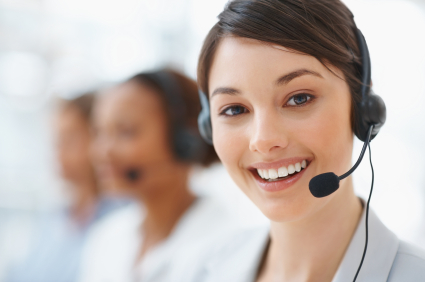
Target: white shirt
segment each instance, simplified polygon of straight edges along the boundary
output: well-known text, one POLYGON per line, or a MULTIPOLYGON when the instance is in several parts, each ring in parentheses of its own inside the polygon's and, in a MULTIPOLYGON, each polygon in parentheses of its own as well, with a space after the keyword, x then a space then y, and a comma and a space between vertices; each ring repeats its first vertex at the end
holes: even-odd
MULTIPOLYGON (((247 229, 238 232, 227 238, 225 243, 214 244, 209 250, 197 253, 198 259, 192 259, 186 267, 182 264, 175 267, 174 274, 175 281, 182 282, 255 282, 260 262, 264 253, 269 240, 269 226, 247 229)), ((357 279, 360 282, 410 282, 425 281, 425 252, 398 239, 394 233, 387 229, 371 209, 369 215, 369 239, 368 248, 362 268, 357 279)), ((363 253, 365 241, 365 210, 348 248, 332 282, 347 282, 352 281, 357 270, 363 253)))
POLYGON ((184 253, 189 252, 193 249, 210 241, 237 225, 234 218, 229 215, 225 208, 213 199, 198 198, 180 220, 168 238, 145 255, 140 263, 135 264, 143 239, 141 228, 144 218, 144 212, 140 207, 135 205, 123 209, 110 216, 95 229, 90 236, 83 257, 82 271, 79 282, 142 282, 153 281, 157 282, 168 281, 173 281, 169 271, 172 265, 182 257, 184 253))

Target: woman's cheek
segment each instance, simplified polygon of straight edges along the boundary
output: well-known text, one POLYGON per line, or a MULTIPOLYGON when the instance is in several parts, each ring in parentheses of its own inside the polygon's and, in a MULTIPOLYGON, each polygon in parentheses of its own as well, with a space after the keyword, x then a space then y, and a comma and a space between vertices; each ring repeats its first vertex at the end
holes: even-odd
POLYGON ((236 181, 235 176, 239 174, 238 172, 239 168, 239 164, 243 155, 244 148, 248 148, 243 139, 244 139, 242 134, 239 134, 238 130, 230 126, 222 125, 214 127, 213 123, 213 140, 215 149, 221 161, 228 171, 232 178, 236 181))
POLYGON ((345 107, 341 106, 337 107, 330 105, 325 109, 328 109, 316 117, 314 121, 311 122, 315 129, 310 128, 311 135, 310 138, 304 138, 315 155, 319 164, 318 173, 321 173, 331 171, 339 175, 343 174, 348 168, 351 162, 352 144, 353 140, 350 121, 349 110, 349 101, 343 101, 335 104, 342 105, 348 104, 345 107))
POLYGON ((225 166, 227 166, 232 158, 232 150, 230 149, 229 142, 232 142, 232 136, 230 133, 226 132, 226 130, 221 127, 216 126, 214 127, 213 128, 213 143, 216 151, 220 159, 225 166))

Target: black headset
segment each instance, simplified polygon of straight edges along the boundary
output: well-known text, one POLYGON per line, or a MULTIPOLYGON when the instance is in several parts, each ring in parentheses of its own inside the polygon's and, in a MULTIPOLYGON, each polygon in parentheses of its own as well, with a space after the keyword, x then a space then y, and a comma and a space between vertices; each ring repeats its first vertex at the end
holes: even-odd
POLYGON ((356 127, 354 130, 355 134, 361 141, 366 142, 368 131, 370 126, 373 125, 373 129, 371 135, 371 141, 377 135, 384 124, 386 120, 386 107, 384 102, 381 97, 375 94, 371 88, 371 64, 369 50, 365 39, 361 31, 356 28, 356 35, 361 56, 362 66, 357 66, 361 71, 361 79, 362 83, 361 88, 361 101, 356 106, 356 127))
MULTIPOLYGON (((360 30, 356 28, 356 35, 361 56, 362 65, 356 65, 356 67, 360 72, 362 84, 361 89, 361 98, 360 102, 356 103, 355 108, 356 127, 354 129, 354 133, 361 141, 365 142, 367 138, 368 132, 370 125, 373 125, 373 128, 370 139, 371 141, 379 132, 380 128, 384 125, 386 118, 386 109, 385 104, 381 97, 373 93, 371 89, 371 65, 369 51, 364 37, 360 30)), ((212 130, 210 114, 210 106, 206 95, 200 89, 199 94, 202 109, 198 117, 198 124, 201 135, 207 143, 212 144, 212 130)))
POLYGON ((187 108, 183 98, 182 88, 175 77, 171 72, 165 70, 140 74, 145 79, 164 93, 166 106, 169 112, 170 127, 173 150, 175 155, 179 160, 186 161, 202 161, 208 152, 208 146, 202 139, 196 130, 188 127, 185 121, 187 114, 187 108))

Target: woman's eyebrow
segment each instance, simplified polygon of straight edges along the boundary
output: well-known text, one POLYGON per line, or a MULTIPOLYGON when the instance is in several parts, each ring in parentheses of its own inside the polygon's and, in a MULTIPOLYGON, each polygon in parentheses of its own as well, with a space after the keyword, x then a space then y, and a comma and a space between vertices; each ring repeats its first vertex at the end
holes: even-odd
MULTIPOLYGON (((275 84, 279 86, 287 84, 294 79, 305 75, 312 75, 321 78, 323 78, 323 76, 317 72, 311 70, 305 69, 301 69, 294 71, 284 75, 277 79, 275 84)), ((241 93, 240 91, 234 88, 228 87, 219 87, 214 90, 211 95, 210 99, 216 95, 219 94, 237 95, 241 93)))
POLYGON ((240 94, 240 91, 236 89, 228 87, 219 87, 214 90, 211 95, 211 98, 216 95, 219 94, 237 95, 240 94))
POLYGON ((294 79, 305 75, 312 75, 321 78, 323 78, 323 76, 317 72, 311 70, 305 69, 300 69, 289 73, 282 76, 276 80, 276 85, 280 86, 281 85, 285 85, 287 84, 294 79))

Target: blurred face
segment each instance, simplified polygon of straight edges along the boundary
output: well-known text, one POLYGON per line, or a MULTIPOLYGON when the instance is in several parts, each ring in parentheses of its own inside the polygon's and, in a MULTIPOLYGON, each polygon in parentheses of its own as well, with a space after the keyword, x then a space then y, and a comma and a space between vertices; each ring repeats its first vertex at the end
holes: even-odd
MULTIPOLYGON (((353 138, 350 122, 351 99, 348 86, 339 70, 329 66, 339 77, 332 73, 314 57, 296 53, 279 46, 274 46, 248 39, 229 37, 222 40, 215 55, 209 78, 209 87, 214 146, 220 158, 235 182, 252 201, 273 221, 290 221, 299 220, 315 213, 345 193, 342 189, 327 197, 319 199, 313 197, 308 188, 309 181, 319 173, 334 172, 339 176, 350 168, 353 138)), ((343 180, 340 185, 345 185, 343 180)))
POLYGON ((57 156, 59 161, 60 171, 63 178, 72 183, 80 183, 87 180, 86 178, 91 177, 92 170, 90 156, 89 152, 91 139, 88 122, 78 110, 71 106, 59 112, 56 119, 55 129, 56 133, 56 144, 57 156))
POLYGON ((96 137, 92 149, 98 178, 103 187, 121 192, 131 196, 153 190, 163 184, 169 174, 169 168, 175 161, 169 144, 168 127, 164 107, 157 93, 148 88, 133 82, 128 82, 111 89, 104 93, 95 106, 93 124, 96 137))

